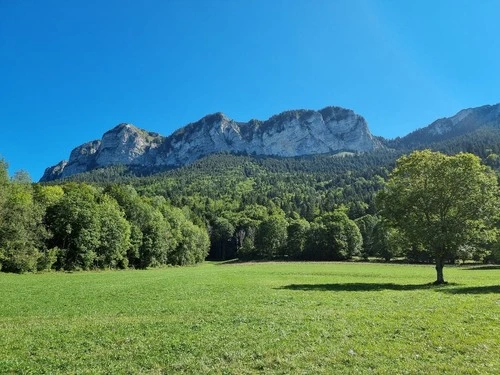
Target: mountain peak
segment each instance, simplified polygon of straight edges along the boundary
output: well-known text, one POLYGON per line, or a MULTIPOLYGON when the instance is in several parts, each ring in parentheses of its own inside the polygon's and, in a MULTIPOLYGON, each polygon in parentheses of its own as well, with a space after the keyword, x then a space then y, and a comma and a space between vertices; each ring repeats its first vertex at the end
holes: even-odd
POLYGON ((41 180, 48 181, 100 167, 121 164, 155 168, 165 166, 173 167, 188 164, 206 155, 223 152, 246 153, 260 155, 270 155, 287 157, 334 152, 345 150, 360 152, 369 151, 383 146, 379 140, 372 136, 364 119, 350 110, 331 106, 318 111, 301 109, 285 111, 264 121, 254 120, 247 122, 235 122, 221 112, 210 114, 174 132, 171 136, 167 137, 141 129, 129 123, 121 123, 105 133, 101 140, 88 143, 74 149, 67 164, 60 164, 48 169, 41 180))
POLYGON ((121 123, 115 126, 115 127, 110 130, 113 131, 119 131, 123 129, 137 128, 132 124, 128 123, 121 123))
POLYGON ((218 124, 224 122, 228 122, 232 120, 223 113, 221 112, 217 112, 215 113, 206 115, 197 122, 195 123, 201 123, 205 124, 210 125, 218 124))

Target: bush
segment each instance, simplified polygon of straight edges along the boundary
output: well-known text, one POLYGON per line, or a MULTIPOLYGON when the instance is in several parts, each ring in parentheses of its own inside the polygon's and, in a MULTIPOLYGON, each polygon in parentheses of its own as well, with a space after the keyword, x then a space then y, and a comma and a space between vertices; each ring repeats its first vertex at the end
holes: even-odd
POLYGON ((47 250, 41 253, 38 259, 37 264, 37 270, 40 271, 46 271, 50 270, 55 263, 56 263, 58 254, 59 254, 59 249, 56 247, 49 250, 47 250))

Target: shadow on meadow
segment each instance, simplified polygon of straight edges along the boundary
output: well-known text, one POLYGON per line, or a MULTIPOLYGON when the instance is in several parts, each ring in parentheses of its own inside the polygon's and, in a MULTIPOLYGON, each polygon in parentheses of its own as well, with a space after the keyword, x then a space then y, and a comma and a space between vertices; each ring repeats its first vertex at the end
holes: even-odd
POLYGON ((449 288, 445 288, 441 290, 440 291, 452 294, 486 294, 495 293, 499 294, 500 292, 500 285, 492 285, 488 286, 466 287, 449 288))
POLYGON ((484 265, 482 266, 475 266, 471 267, 463 268, 463 270, 471 271, 472 269, 473 271, 480 270, 500 270, 500 265, 484 265))
POLYGON ((495 285, 493 286, 466 287, 457 287, 458 284, 450 283, 445 285, 423 284, 404 284, 382 283, 343 283, 335 284, 290 284, 276 289, 281 289, 301 291, 324 291, 339 292, 346 291, 353 292, 376 291, 390 290, 397 291, 428 290, 433 290, 453 294, 477 294, 500 293, 500 286, 495 285))

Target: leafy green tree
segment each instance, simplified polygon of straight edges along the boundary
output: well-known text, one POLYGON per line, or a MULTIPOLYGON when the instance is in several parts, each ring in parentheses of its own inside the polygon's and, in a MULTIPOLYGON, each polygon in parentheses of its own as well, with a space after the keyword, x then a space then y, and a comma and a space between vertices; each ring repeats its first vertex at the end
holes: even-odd
POLYGON ((127 253, 128 262, 131 266, 143 268, 163 265, 168 263, 169 252, 176 246, 176 239, 172 232, 172 228, 162 213, 162 208, 165 203, 165 199, 154 199, 141 197, 133 187, 129 186, 112 185, 107 187, 104 191, 115 199, 123 210, 126 218, 130 225, 130 243, 127 253))
POLYGON ((0 186, 5 186, 9 182, 8 169, 8 164, 4 159, 0 158, 0 186))
POLYGON ((143 240, 143 234, 140 228, 137 223, 129 222, 131 231, 130 236, 130 245, 127 250, 127 254, 128 266, 131 267, 140 266, 140 255, 139 250, 142 244, 143 240))
POLYGON ((498 235, 497 238, 493 243, 489 253, 485 259, 486 262, 496 263, 500 263, 500 238, 498 235))
POLYGON ((15 172, 13 177, 11 181, 23 184, 30 184, 33 182, 32 181, 31 177, 27 171, 23 170, 20 170, 15 172))
POLYGON ((39 250, 44 248, 44 241, 47 237, 47 233, 42 222, 43 217, 41 207, 33 200, 33 189, 31 184, 23 178, 15 179, 11 182, 5 179, 6 173, 0 173, 4 175, 0 184, 0 262, 4 271, 15 272, 23 272, 36 271, 39 259, 41 255, 39 250))
MULTIPOLYGON (((43 223, 45 228, 47 228, 46 215, 47 209, 52 206, 64 196, 64 191, 62 187, 58 185, 46 186, 38 184, 33 184, 33 196, 41 212, 41 214, 44 219, 43 223)), ((50 270, 57 260, 60 252, 59 248, 57 246, 49 249, 45 246, 41 246, 39 250, 41 254, 38 260, 37 269, 40 271, 50 270)), ((46 233, 46 239, 45 244, 50 241, 51 235, 50 231, 46 233)))
POLYGON ((287 235, 287 223, 284 217, 276 215, 273 215, 260 223, 255 236, 255 246, 261 257, 272 258, 283 255, 283 247, 286 243, 287 235))
POLYGON ((236 230, 237 248, 237 257, 240 259, 245 260, 258 258, 257 250, 255 247, 255 235, 260 222, 245 217, 241 217, 238 222, 236 230))
POLYGON ((167 264, 169 260, 169 253, 176 244, 176 238, 172 237, 171 227, 159 210, 156 210, 150 206, 144 204, 143 220, 141 224, 142 238, 142 243, 139 248, 140 265, 142 268, 151 267, 167 264))
POLYGON ((287 236, 286 255, 287 255, 294 259, 297 259, 302 257, 306 242, 307 234, 310 229, 310 224, 304 219, 298 218, 290 222, 287 228, 287 236))
POLYGON ((472 260, 475 252, 476 251, 475 247, 469 244, 467 244, 459 247, 457 251, 457 257, 462 263, 463 264, 468 260, 472 260))
POLYGON ((100 243, 96 251, 97 256, 96 260, 98 267, 104 268, 105 267, 114 268, 119 267, 125 269, 128 265, 127 251, 131 245, 130 241, 131 229, 129 222, 125 219, 124 214, 121 210, 118 204, 113 198, 105 194, 100 199, 98 210, 98 215, 100 222, 100 243))
POLYGON ((170 256, 169 263, 175 265, 192 265, 201 262, 206 258, 210 244, 209 237, 207 231, 193 224, 192 222, 186 220, 182 222, 181 231, 182 238, 181 239, 173 250, 170 256))
POLYGON ((247 260, 257 258, 258 256, 257 251, 255 247, 254 240, 254 233, 252 229, 246 236, 245 236, 243 240, 241 245, 238 250, 238 258, 243 260, 247 260))
POLYGON ((234 239, 235 230, 234 226, 227 219, 223 217, 218 217, 212 222, 210 234, 212 249, 211 254, 214 259, 223 260, 234 257, 235 253, 235 237, 234 239))
POLYGON ((310 224, 310 228, 308 232, 304 246, 303 257, 308 260, 319 260, 323 261, 330 260, 341 260, 336 254, 333 248, 331 239, 327 227, 323 224, 316 221, 310 224))
POLYGON ((59 247, 58 268, 71 270, 74 269, 88 269, 94 267, 98 249, 101 243, 101 237, 99 211, 98 204, 96 200, 98 193, 92 186, 84 184, 76 184, 72 183, 64 186, 65 193, 63 197, 47 209, 46 217, 46 221, 53 236, 49 242, 52 247, 59 247))
POLYGON ((374 244, 374 230, 377 224, 381 220, 376 216, 368 214, 356 219, 355 222, 359 229, 362 237, 363 243, 361 252, 361 256, 365 259, 369 259, 367 258, 375 255, 374 244))
MULTIPOLYGON (((4 160, 0 158, 0 228, 2 228, 4 224, 5 218, 5 207, 4 207, 7 196, 9 179, 8 176, 8 164, 4 160)), ((0 271, 2 268, 2 264, 5 255, 4 252, 5 251, 1 245, 0 247, 0 271)))
POLYGON ((434 260, 433 255, 420 243, 410 243, 408 247, 406 247, 404 251, 404 256, 405 254, 407 260, 412 263, 432 263, 434 260))
POLYGON ((64 191, 62 187, 58 185, 50 185, 46 186, 38 184, 33 185, 34 193, 34 197, 37 203, 40 204, 44 211, 50 206, 54 205, 57 201, 63 197, 64 191))
POLYGON ((498 154, 494 153, 490 153, 487 157, 486 156, 485 163, 489 166, 493 168, 499 168, 500 166, 500 157, 498 154))
POLYGON ((184 211, 178 208, 172 207, 165 204, 163 207, 162 212, 170 228, 171 232, 170 238, 171 244, 171 250, 169 256, 168 263, 174 265, 188 265, 202 262, 208 254, 210 242, 207 230, 196 225, 186 218, 184 211))
POLYGON ((44 249, 41 252, 37 261, 37 270, 40 271, 47 271, 51 270, 53 266, 57 261, 59 253, 59 249, 56 247, 49 249, 44 249))
MULTIPOLYGON (((358 227, 353 220, 351 220, 344 211, 340 209, 333 212, 331 216, 334 223, 342 224, 339 227, 340 236, 339 245, 342 244, 342 246, 338 246, 339 252, 344 259, 349 259, 355 256, 359 255, 362 248, 362 237, 358 227)), ((326 215, 326 220, 329 220, 330 215, 326 215)))
POLYGON ((127 255, 128 265, 132 267, 141 267, 140 253, 140 249, 143 243, 144 236, 142 230, 147 221, 146 219, 148 215, 146 213, 148 210, 135 189, 129 185, 122 185, 115 184, 106 186, 104 193, 114 198, 117 202, 125 214, 125 218, 129 223, 131 228, 130 239, 130 245, 127 251, 127 255))
POLYGON ((444 263, 446 259, 454 258, 459 247, 487 236, 491 224, 489 220, 498 208, 498 188, 496 176, 489 168, 481 164, 480 159, 475 155, 463 153, 451 156, 425 150, 415 152, 398 160, 385 188, 378 196, 378 201, 382 214, 414 244, 422 244, 424 248, 436 261, 437 284, 445 283, 443 272, 444 263))
POLYGON ((391 226, 386 221, 382 220, 374 226, 372 237, 372 243, 373 255, 377 257, 382 258, 386 261, 390 261, 392 258, 400 256, 403 254, 403 249, 408 246, 404 238, 398 230, 391 226))
POLYGON ((344 260, 349 259, 360 253, 362 246, 362 237, 358 226, 347 215, 344 209, 338 209, 320 216, 311 225, 311 230, 309 231, 306 246, 306 255, 308 259, 325 260, 344 260))

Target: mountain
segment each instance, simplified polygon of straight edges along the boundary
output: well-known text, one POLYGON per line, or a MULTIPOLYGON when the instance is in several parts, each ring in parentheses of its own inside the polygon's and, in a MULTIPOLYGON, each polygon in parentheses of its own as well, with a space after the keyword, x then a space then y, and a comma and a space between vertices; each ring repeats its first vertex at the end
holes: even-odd
POLYGON ((103 135, 102 139, 89 142, 77 147, 71 152, 69 160, 60 162, 54 166, 46 169, 41 181, 50 181, 99 168, 114 165, 139 166, 143 168, 157 169, 161 167, 177 167, 189 164, 207 155, 223 152, 288 157, 346 151, 365 152, 383 148, 382 142, 371 134, 364 118, 350 110, 338 107, 327 107, 319 111, 309 110, 299 110, 287 111, 272 117, 266 121, 254 120, 247 122, 237 122, 220 113, 209 115, 176 131, 167 137, 140 129, 131 124, 120 124, 103 135))
POLYGON ((41 181, 48 181, 71 176, 80 173, 88 171, 100 167, 105 167, 113 165, 148 165, 154 163, 158 148, 163 142, 165 138, 156 133, 148 132, 129 124, 122 123, 104 134, 101 140, 96 140, 85 143, 73 149, 70 155, 69 161, 62 161, 52 167, 46 169, 41 181))
POLYGON ((424 128, 418 129, 411 133, 401 138, 386 142, 386 145, 391 148, 410 149, 426 147, 459 138, 465 135, 469 135, 482 128, 491 127, 500 128, 500 104, 494 105, 487 105, 479 107, 466 109, 460 111, 452 117, 439 119, 424 128))
POLYGON ((129 171, 121 170, 117 173, 143 175, 190 164, 205 156, 220 153, 244 154, 260 156, 292 157, 335 153, 346 151, 370 153, 375 150, 396 150, 398 154, 421 148, 426 148, 449 153, 454 153, 462 151, 475 153, 484 158, 490 153, 500 154, 500 104, 460 110, 455 116, 440 119, 403 137, 390 140, 372 136, 364 118, 350 110, 337 107, 328 107, 318 111, 308 110, 287 111, 272 117, 266 121, 252 120, 248 122, 237 122, 220 113, 209 115, 176 131, 167 137, 140 129, 130 124, 121 124, 104 134, 102 139, 86 143, 72 150, 69 161, 62 161, 54 166, 46 169, 41 181, 50 181, 105 167, 116 166, 125 166, 129 171))

